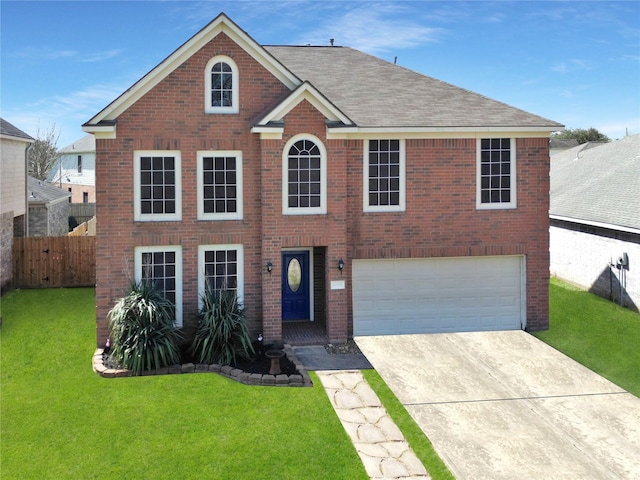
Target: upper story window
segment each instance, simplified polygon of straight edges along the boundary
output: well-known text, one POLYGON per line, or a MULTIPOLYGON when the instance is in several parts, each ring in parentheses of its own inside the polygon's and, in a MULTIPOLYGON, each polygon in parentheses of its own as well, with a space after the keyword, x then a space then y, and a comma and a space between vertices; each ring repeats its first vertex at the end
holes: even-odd
POLYGON ((477 209, 495 209, 516 208, 516 144, 515 139, 507 138, 493 138, 489 139, 479 139, 477 143, 477 209))
POLYGON ((205 71, 205 113, 238 113, 239 109, 239 80, 238 69, 234 61, 229 57, 221 55, 213 58, 208 62, 205 71))
POLYGON ((135 247, 135 280, 139 282, 144 281, 152 282, 165 297, 175 305, 176 322, 177 326, 182 326, 182 250, 180 246, 149 246, 147 247, 135 247))
POLYGON ((77 158, 77 173, 80 174, 82 173, 82 155, 78 155, 77 158))
POLYGON ((134 220, 139 221, 174 221, 181 220, 181 157, 179 151, 134 151, 134 220))
POLYGON ((243 218, 242 151, 197 151, 198 173, 197 191, 198 195, 198 220, 238 220, 243 218))
POLYGON ((308 135, 298 135, 289 140, 285 146, 283 153, 283 214, 326 214, 326 186, 327 182, 326 175, 326 151, 322 142, 314 136, 308 135))
POLYGON ((365 212, 389 212, 405 210, 405 140, 370 140, 365 142, 364 161, 364 177, 363 199, 365 212))

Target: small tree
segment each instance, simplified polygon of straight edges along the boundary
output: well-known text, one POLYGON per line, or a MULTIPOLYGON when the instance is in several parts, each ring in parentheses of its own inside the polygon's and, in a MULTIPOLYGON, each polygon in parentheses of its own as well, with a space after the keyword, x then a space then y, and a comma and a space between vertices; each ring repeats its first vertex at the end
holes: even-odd
POLYGON ((40 180, 45 180, 53 167, 58 157, 57 143, 60 135, 54 124, 52 124, 47 131, 42 131, 39 126, 35 136, 35 140, 28 152, 28 174, 40 180))
POLYGON ((561 139, 565 140, 570 139, 576 139, 580 145, 589 142, 610 142, 610 138, 600 132, 592 127, 588 129, 567 129, 562 132, 556 133, 552 136, 557 139, 561 139))

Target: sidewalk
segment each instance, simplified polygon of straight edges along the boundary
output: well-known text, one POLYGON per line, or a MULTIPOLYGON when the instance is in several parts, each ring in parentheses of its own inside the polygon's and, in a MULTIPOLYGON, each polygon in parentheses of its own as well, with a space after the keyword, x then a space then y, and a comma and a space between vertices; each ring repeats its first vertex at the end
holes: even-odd
POLYGON ((409 446, 402 433, 389 416, 375 393, 358 370, 315 371, 316 372, 345 430, 351 439, 362 461, 366 471, 371 479, 431 479, 424 467, 409 446))

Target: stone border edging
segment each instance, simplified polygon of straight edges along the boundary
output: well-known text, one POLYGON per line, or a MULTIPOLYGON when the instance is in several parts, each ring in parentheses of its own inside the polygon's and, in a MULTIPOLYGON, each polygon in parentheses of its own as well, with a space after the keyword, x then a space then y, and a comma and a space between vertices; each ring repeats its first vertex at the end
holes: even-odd
MULTIPOLYGON (((248 385, 273 386, 310 387, 314 385, 303 366, 298 360, 289 344, 285 344, 283 350, 288 358, 295 366, 299 374, 288 375, 284 374, 277 375, 250 373, 233 367, 214 364, 196 364, 192 363, 180 364, 144 372, 141 376, 195 373, 216 373, 235 381, 248 385)), ((104 365, 103 360, 104 349, 97 348, 92 359, 93 370, 103 378, 119 378, 132 376, 129 370, 108 368, 104 365)))

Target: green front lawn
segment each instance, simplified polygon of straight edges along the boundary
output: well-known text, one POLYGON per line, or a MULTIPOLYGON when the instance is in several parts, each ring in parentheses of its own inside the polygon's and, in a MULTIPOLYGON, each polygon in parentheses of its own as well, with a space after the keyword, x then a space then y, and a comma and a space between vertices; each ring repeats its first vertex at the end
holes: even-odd
MULTIPOLYGON (((368 478, 361 462, 322 388, 252 387, 243 385, 214 374, 192 374, 110 379, 101 378, 92 371, 91 360, 95 343, 95 302, 93 289, 52 289, 11 292, 2 297, 0 423, 0 470, 2 479, 91 479, 106 478, 129 479, 151 478, 166 479, 342 479, 368 478)), ((320 381, 312 374, 315 385, 320 381)))
POLYGON ((608 379, 636 396, 640 397, 640 315, 597 296, 577 289, 553 278, 550 287, 550 330, 533 333, 536 337, 608 379))

